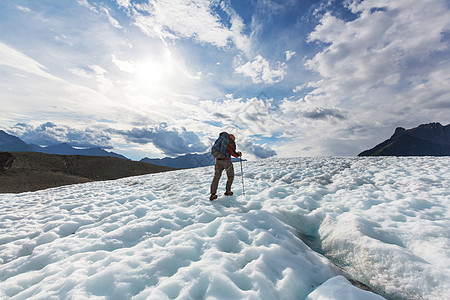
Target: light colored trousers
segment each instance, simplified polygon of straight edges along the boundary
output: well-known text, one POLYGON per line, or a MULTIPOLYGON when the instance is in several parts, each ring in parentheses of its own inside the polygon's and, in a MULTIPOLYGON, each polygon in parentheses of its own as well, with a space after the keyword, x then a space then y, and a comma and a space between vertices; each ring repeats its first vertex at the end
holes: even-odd
POLYGON ((231 191, 231 186, 233 182, 234 178, 234 170, 233 163, 229 160, 216 160, 215 167, 215 171, 213 180, 211 184, 211 194, 216 194, 218 187, 219 181, 222 174, 223 170, 227 170, 226 171, 227 176, 226 191, 231 191))

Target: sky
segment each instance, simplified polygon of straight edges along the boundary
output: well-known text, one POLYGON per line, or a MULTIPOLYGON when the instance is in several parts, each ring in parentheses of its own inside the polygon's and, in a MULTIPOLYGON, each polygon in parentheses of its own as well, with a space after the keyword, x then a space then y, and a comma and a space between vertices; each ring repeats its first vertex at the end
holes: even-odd
POLYGON ((450 124, 450 1, 446 0, 362 0, 355 1, 233 0, 190 0, 30 1, 0 1, 0 128, 30 143, 45 145, 67 142, 76 147, 99 146, 137 160, 146 157, 160 157, 207 152, 221 131, 235 134, 237 147, 249 159, 301 156, 352 156, 372 147, 391 136, 396 127, 412 128, 430 122, 450 124))

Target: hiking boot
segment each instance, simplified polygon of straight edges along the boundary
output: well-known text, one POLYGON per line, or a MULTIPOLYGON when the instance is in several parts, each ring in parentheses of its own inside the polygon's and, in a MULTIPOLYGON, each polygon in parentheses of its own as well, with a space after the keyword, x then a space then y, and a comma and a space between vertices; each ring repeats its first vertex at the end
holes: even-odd
POLYGON ((219 197, 215 194, 211 194, 210 197, 210 201, 212 201, 218 198, 219 197))
POLYGON ((233 192, 231 191, 227 191, 223 194, 226 196, 232 196, 233 194, 233 192))

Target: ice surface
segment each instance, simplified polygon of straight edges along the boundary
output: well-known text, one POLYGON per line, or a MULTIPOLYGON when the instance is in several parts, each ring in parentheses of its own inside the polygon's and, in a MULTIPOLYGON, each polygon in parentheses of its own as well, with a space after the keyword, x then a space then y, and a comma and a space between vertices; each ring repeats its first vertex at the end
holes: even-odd
MULTIPOLYGON (((341 274, 363 283, 382 296, 392 299, 450 299, 450 221, 448 208, 450 204, 450 159, 425 157, 403 158, 319 158, 273 159, 244 163, 246 195, 242 196, 242 188, 238 172, 233 188, 236 196, 222 197, 211 203, 208 194, 213 172, 213 167, 193 169, 62 187, 32 193, 14 194, 0 194, 0 298, 25 299, 242 299, 380 299, 378 295, 353 287, 341 274)), ((219 189, 224 190, 223 178, 219 189)))
POLYGON ((328 299, 343 300, 380 300, 385 298, 367 291, 362 290, 355 287, 351 285, 349 281, 343 276, 336 276, 328 280, 309 295, 305 300, 324 300, 328 299))

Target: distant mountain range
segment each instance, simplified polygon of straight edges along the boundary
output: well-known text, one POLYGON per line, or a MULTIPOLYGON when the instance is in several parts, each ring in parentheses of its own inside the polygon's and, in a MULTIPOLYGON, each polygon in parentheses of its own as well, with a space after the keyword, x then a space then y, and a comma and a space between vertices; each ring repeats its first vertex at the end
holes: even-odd
MULTIPOLYGON (((450 156, 450 125, 443 126, 439 123, 429 123, 410 129, 398 127, 390 138, 370 149, 362 152, 357 156, 450 156)), ((0 130, 0 151, 19 152, 36 152, 48 154, 97 156, 114 157, 130 160, 127 157, 113 152, 109 152, 99 147, 83 149, 75 148, 66 143, 59 144, 45 147, 33 144, 28 144, 17 137, 0 130)), ((174 168, 193 168, 214 165, 215 160, 209 152, 201 154, 187 154, 173 158, 167 157, 161 159, 144 157, 140 162, 151 163, 149 164, 174 168)), ((234 163, 240 160, 233 158, 234 163)))
MULTIPOLYGON (((146 157, 140 160, 140 161, 162 166, 166 166, 176 168, 192 168, 208 166, 215 164, 215 159, 209 152, 202 154, 188 154, 173 158, 167 157, 160 159, 151 159, 146 157)), ((232 158, 232 162, 238 162, 240 158, 232 158)))
MULTIPOLYGON (((2 130, 0 130, 0 151, 4 151, 15 152, 19 151, 28 152, 36 152, 48 154, 67 155, 103 156, 110 157, 114 157, 128 159, 127 157, 113 152, 109 152, 99 147, 84 149, 78 149, 71 146, 67 143, 63 143, 44 147, 38 145, 26 143, 17 137, 9 134, 2 130)), ((145 157, 139 161, 160 166, 164 166, 174 168, 191 168, 209 166, 215 164, 215 159, 209 152, 202 154, 187 154, 173 158, 167 157, 161 159, 157 158, 152 159, 145 157)), ((232 157, 232 159, 235 162, 240 160, 232 157)))
POLYGON ((19 138, 12 135, 7 134, 4 130, 0 130, 0 151, 30 151, 34 152, 34 149, 29 145, 23 141, 19 138))
POLYGON ((73 147, 66 143, 59 144, 45 147, 33 144, 28 144, 23 141, 19 138, 15 136, 9 134, 2 130, 0 130, 0 151, 11 151, 15 152, 20 151, 33 152, 37 152, 49 154, 70 155, 102 156, 113 157, 128 159, 124 156, 113 152, 109 152, 104 150, 99 147, 96 147, 84 149, 78 149, 73 147))
POLYGON ((423 124, 417 127, 408 130, 401 127, 396 128, 394 134, 387 140, 377 145, 372 149, 361 152, 358 156, 450 156, 450 125, 443 126, 439 123, 431 123, 427 124, 423 124))

